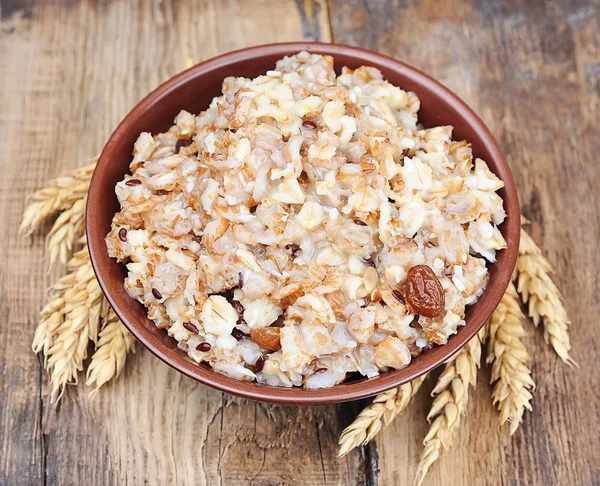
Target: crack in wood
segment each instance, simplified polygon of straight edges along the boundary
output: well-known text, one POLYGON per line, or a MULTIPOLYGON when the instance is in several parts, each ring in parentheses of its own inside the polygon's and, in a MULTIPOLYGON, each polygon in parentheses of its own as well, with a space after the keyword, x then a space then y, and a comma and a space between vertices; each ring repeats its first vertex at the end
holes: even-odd
POLYGON ((219 480, 219 485, 222 485, 223 480, 221 466, 221 461, 225 452, 222 449, 223 428, 224 420, 224 413, 226 405, 225 394, 221 394, 221 405, 220 409, 221 413, 220 427, 219 436, 219 450, 217 466, 217 472, 219 480))
POLYGON ((315 423, 317 441, 319 449, 319 453, 321 462, 323 477, 324 484, 327 485, 327 481, 326 474, 325 465, 323 457, 323 453, 320 435, 319 431, 319 427, 317 423, 315 423))
POLYGON ((365 486, 378 486, 378 475, 379 471, 378 462, 379 458, 378 455, 375 441, 371 441, 370 443, 363 447, 365 454, 364 453, 365 461, 365 486))

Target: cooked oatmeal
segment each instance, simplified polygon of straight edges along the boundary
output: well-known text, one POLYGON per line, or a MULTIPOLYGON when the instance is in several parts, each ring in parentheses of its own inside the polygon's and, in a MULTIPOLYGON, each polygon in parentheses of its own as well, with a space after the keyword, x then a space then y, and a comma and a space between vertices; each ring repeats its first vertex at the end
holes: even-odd
POLYGON ((387 82, 375 67, 345 68, 336 77, 333 57, 302 52, 278 61, 275 69, 253 79, 229 77, 223 81, 223 95, 213 99, 209 108, 197 116, 181 110, 169 132, 156 135, 141 133, 134 147, 131 173, 115 187, 122 210, 116 214, 106 241, 109 254, 127 266, 126 290, 148 309, 148 317, 175 339, 195 362, 206 362, 216 371, 236 378, 279 386, 331 387, 355 372, 367 377, 407 366, 412 358, 434 345, 443 345, 464 323, 465 307, 475 302, 485 289, 488 276, 486 261, 495 262, 495 251, 507 246, 497 226, 505 219, 502 200, 495 192, 504 186, 481 159, 474 159, 468 141, 453 141, 451 125, 424 129, 418 123, 419 98, 387 82))

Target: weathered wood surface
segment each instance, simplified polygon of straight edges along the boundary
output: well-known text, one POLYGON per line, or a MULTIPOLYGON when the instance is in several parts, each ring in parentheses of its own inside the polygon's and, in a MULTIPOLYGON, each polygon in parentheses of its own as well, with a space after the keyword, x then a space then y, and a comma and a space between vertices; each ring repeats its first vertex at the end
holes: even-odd
POLYGON ((91 402, 84 387, 71 387, 57 409, 48 403, 46 375, 29 347, 46 286, 60 274, 60 268, 46 273, 42 235, 24 240, 17 232, 25 195, 40 187, 44 181, 96 154, 117 123, 144 94, 186 66, 188 57, 198 61, 235 48, 285 40, 322 40, 359 45, 397 57, 433 75, 463 97, 482 117, 499 139, 514 170, 525 215, 532 220, 531 232, 553 262, 572 318, 573 355, 583 367, 579 372, 566 368, 542 342, 540 330, 531 329, 526 343, 534 356, 533 372, 538 385, 534 398, 534 412, 526 415, 523 427, 510 439, 506 427, 500 429, 489 395, 489 372, 483 369, 455 450, 432 467, 425 484, 600 484, 600 420, 596 390, 600 345, 596 322, 600 313, 598 271, 600 173, 595 162, 600 149, 600 7, 597 2, 577 2, 420 0, 408 1, 289 0, 197 1, 0 1, 0 213, 3 222, 0 255, 0 485, 60 484, 355 485, 411 485, 427 427, 426 418, 432 381, 426 384, 410 409, 379 436, 373 445, 336 460, 338 434, 360 409, 361 404, 308 408, 272 406, 235 400, 181 377, 140 348, 129 360, 124 375, 91 402))

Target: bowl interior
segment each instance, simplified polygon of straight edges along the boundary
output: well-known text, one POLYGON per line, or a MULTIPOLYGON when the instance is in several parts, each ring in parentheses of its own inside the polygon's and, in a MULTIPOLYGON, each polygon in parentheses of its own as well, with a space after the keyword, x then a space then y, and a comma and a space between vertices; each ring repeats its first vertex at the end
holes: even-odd
POLYGON ((168 81, 144 98, 127 116, 111 136, 100 157, 89 191, 87 217, 87 233, 92 262, 101 287, 118 315, 138 340, 163 361, 193 379, 222 390, 248 398, 281 403, 312 404, 343 401, 367 397, 406 382, 439 365, 462 347, 481 327, 498 304, 512 275, 518 248, 520 225, 520 210, 515 185, 509 168, 494 138, 479 118, 451 92, 424 74, 395 60, 372 52, 340 45, 312 43, 291 43, 256 47, 223 55, 193 67, 168 81), (466 139, 472 144, 474 155, 485 160, 492 171, 505 182, 505 187, 498 192, 504 201, 507 218, 500 228, 508 244, 508 248, 498 253, 496 262, 490 265, 490 279, 487 289, 475 305, 469 307, 466 314, 466 325, 443 346, 436 347, 417 357, 404 369, 387 372, 376 378, 352 381, 321 390, 286 389, 239 381, 213 372, 207 365, 198 365, 176 346, 176 341, 160 330, 147 318, 145 308, 127 295, 124 289, 125 267, 108 256, 103 238, 109 231, 113 216, 120 208, 113 188, 129 170, 132 148, 140 132, 147 131, 155 134, 168 130, 179 111, 183 109, 195 114, 207 108, 213 97, 221 94, 221 81, 228 76, 254 77, 274 67, 276 60, 302 50, 334 55, 336 72, 344 66, 355 68, 365 64, 379 68, 388 81, 406 90, 414 91, 422 101, 418 119, 426 126, 453 125, 455 139, 466 139))

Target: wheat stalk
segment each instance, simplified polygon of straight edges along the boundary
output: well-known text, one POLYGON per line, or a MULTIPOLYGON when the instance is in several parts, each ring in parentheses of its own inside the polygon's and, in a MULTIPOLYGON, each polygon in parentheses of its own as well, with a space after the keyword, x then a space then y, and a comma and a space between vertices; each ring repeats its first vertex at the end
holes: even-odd
POLYGON ((517 430, 521 422, 525 409, 532 410, 530 402, 532 398, 531 391, 536 387, 527 364, 529 357, 526 349, 520 339, 526 334, 522 324, 524 316, 520 308, 517 292, 514 285, 510 283, 505 294, 497 308, 491 316, 488 326, 489 337, 488 342, 487 363, 492 363, 491 378, 490 382, 493 386, 492 397, 493 403, 497 405, 500 415, 501 425, 509 420, 511 436, 517 430))
POLYGON ((46 245, 49 255, 51 264, 59 259, 61 263, 66 264, 69 255, 78 238, 84 231, 84 217, 86 201, 86 196, 74 202, 73 206, 61 213, 55 222, 48 235, 46 245))
POLYGON ((485 329, 482 329, 477 335, 466 344, 456 356, 446 363, 445 368, 439 377, 432 394, 435 398, 433 402, 427 418, 431 423, 429 430, 424 440, 424 449, 418 466, 415 485, 421 484, 429 468, 443 453, 447 452, 453 445, 460 427, 461 418, 467 409, 469 394, 469 385, 476 387, 477 370, 480 365, 482 343, 485 339, 485 329))
POLYGON ((90 397, 93 397, 101 387, 111 379, 119 376, 125 364, 127 353, 131 350, 135 351, 134 348, 135 341, 133 337, 120 321, 112 309, 108 308, 107 312, 103 319, 102 329, 100 332, 97 348, 93 355, 87 371, 86 385, 90 386, 95 384, 95 388, 90 393, 90 397))
POLYGON ((528 313, 537 327, 541 319, 544 324, 544 338, 546 343, 550 344, 560 358, 568 365, 578 367, 578 365, 568 353, 571 348, 568 330, 569 320, 561 298, 560 293, 550 276, 552 272, 552 267, 539 248, 527 233, 521 228, 521 237, 516 267, 517 290, 521 296, 523 303, 527 305, 528 313))
POLYGON ((400 413, 406 409, 412 398, 416 394, 427 375, 425 374, 408 383, 380 394, 374 399, 372 403, 361 412, 351 425, 350 425, 340 434, 339 443, 340 447, 338 457, 342 457, 355 448, 370 442, 381 429, 386 426, 400 413))
POLYGON ((37 191, 28 198, 29 203, 25 210, 22 222, 19 231, 28 235, 34 232, 45 219, 58 212, 66 210, 72 207, 75 202, 84 198, 87 194, 90 179, 97 161, 97 156, 88 164, 82 167, 69 172, 62 176, 49 182, 47 186, 37 191))

